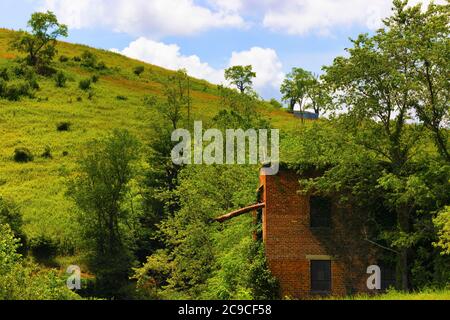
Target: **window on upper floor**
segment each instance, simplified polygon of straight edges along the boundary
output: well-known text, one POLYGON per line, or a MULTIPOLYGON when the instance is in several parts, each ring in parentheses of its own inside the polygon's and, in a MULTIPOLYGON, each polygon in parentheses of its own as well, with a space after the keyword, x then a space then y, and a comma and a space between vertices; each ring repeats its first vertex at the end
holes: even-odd
POLYGON ((310 227, 315 228, 327 228, 331 227, 331 203, 330 199, 324 197, 314 196, 310 196, 310 227))

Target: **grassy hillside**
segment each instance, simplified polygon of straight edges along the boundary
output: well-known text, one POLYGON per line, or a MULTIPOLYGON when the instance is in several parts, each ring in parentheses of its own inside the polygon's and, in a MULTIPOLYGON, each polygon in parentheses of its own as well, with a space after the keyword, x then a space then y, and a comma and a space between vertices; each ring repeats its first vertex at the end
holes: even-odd
MULTIPOLYGON (((155 115, 155 110, 144 103, 144 97, 152 96, 161 102, 164 81, 171 75, 172 71, 127 58, 112 52, 62 42, 57 45, 59 53, 54 62, 53 67, 64 72, 68 77, 66 88, 57 88, 53 78, 38 77, 39 88, 34 99, 23 98, 19 101, 0 100, 0 195, 13 200, 19 205, 25 221, 25 231, 29 239, 34 239, 44 236, 62 244, 71 242, 73 238, 73 205, 64 197, 66 176, 74 170, 76 156, 87 141, 103 135, 113 128, 126 128, 140 138, 144 143, 151 139, 149 127, 155 115), (89 71, 72 58, 79 57, 86 50, 93 52, 108 68, 101 71, 89 71), (14 150, 21 147, 29 148, 35 157, 34 161, 22 164, 13 161, 14 150), (93 84, 94 96, 90 98, 87 92, 81 90, 78 86, 80 80, 92 77, 95 73, 100 76, 99 81, 93 84), (70 122, 71 126, 69 131, 61 132, 57 130, 57 123, 70 122), (48 145, 54 158, 48 159, 40 156, 48 145), (140 77, 133 73, 134 67, 145 66, 145 71, 140 77), (64 63, 59 60, 60 55, 70 59, 64 63)), ((194 119, 207 121, 218 112, 218 94, 217 87, 202 80, 193 79, 192 84, 193 111, 194 119)), ((273 126, 289 130, 295 129, 299 122, 286 112, 262 105, 259 111, 272 122, 273 126)), ((14 64, 18 54, 8 50, 8 43, 15 32, 0 28, 0 69, 14 64)))

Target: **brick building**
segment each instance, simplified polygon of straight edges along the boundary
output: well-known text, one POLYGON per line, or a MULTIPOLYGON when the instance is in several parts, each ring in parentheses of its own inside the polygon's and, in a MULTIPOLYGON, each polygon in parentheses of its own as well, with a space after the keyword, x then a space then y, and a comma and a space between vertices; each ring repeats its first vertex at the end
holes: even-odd
MULTIPOLYGON (((366 240, 364 230, 364 214, 352 212, 349 208, 338 208, 332 198, 321 197, 302 193, 298 175, 293 171, 282 167, 277 175, 264 175, 264 167, 260 176, 259 200, 257 204, 235 211, 216 220, 223 221, 247 212, 254 212, 255 220, 259 218, 262 228, 260 236, 264 241, 267 259, 271 272, 279 281, 282 297, 303 298, 313 295, 344 295, 367 291, 366 281, 369 276, 366 272, 369 265, 378 263, 377 258, 377 248, 366 240)), ((310 177, 315 175, 311 172, 310 177)))

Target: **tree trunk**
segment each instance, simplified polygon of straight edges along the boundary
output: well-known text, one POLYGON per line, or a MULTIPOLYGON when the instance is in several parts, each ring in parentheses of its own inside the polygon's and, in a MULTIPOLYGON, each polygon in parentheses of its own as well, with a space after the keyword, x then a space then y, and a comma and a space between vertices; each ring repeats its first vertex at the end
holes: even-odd
POLYGON ((443 138, 441 131, 438 129, 440 128, 435 128, 434 130, 436 145, 439 152, 444 159, 448 162, 450 162, 450 155, 447 149, 447 145, 445 140, 444 142, 444 136, 443 138))

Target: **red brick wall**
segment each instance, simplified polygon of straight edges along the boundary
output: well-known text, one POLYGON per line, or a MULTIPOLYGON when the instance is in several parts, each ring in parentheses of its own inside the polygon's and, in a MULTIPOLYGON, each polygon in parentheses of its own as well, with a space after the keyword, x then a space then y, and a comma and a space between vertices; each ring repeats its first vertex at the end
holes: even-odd
MULTIPOLYGON (((317 255, 334 256, 330 246, 333 241, 333 236, 328 236, 327 245, 326 246, 322 236, 310 228, 309 201, 309 195, 302 195, 298 192, 300 187, 298 182, 299 178, 293 171, 281 170, 277 176, 269 176, 261 175, 260 182, 263 187, 262 199, 266 204, 263 214, 263 237, 268 263, 273 275, 279 280, 282 297, 289 296, 293 298, 304 298, 310 295, 310 261, 306 256, 317 255)), ((338 257, 331 262, 332 280, 332 295, 343 295, 347 293, 346 289, 349 285, 359 291, 364 291, 366 276, 365 271, 368 265, 365 258, 356 257, 352 260, 362 260, 355 273, 348 272, 348 266, 338 257)), ((332 214, 334 220, 334 208, 332 214)), ((339 246, 339 242, 334 245, 339 246)))

